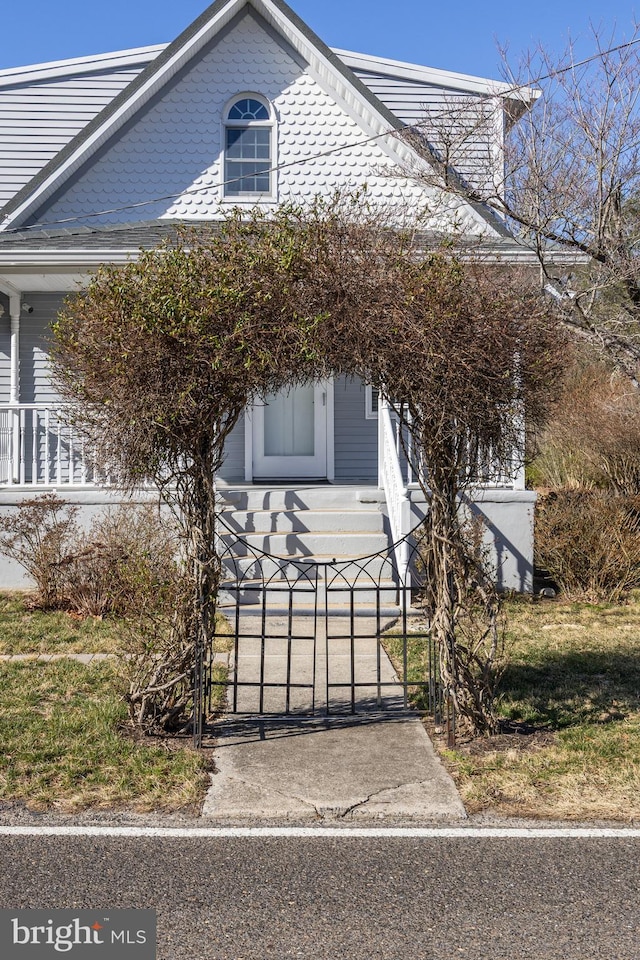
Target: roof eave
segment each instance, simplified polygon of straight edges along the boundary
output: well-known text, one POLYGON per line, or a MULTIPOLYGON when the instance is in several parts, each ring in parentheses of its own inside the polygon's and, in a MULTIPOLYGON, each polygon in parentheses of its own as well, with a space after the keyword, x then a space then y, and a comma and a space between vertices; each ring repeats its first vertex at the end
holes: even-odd
POLYGON ((537 90, 524 86, 515 86, 506 82, 459 73, 381 57, 334 48, 335 53, 351 67, 373 72, 373 68, 386 75, 403 77, 418 82, 427 83, 485 95, 520 100, 525 103, 535 101, 540 94, 537 90))

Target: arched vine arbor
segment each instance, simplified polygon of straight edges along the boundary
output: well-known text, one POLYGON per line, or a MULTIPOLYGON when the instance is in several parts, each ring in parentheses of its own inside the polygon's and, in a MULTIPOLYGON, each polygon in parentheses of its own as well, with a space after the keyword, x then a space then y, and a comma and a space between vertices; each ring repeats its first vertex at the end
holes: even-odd
POLYGON ((176 239, 122 267, 102 267, 85 292, 68 303, 55 327, 54 369, 60 395, 78 406, 81 428, 122 485, 132 489, 155 482, 182 529, 185 588, 174 613, 171 661, 155 670, 153 687, 130 693, 140 725, 166 727, 186 722, 192 710, 193 664, 213 633, 221 562, 216 547, 216 476, 223 459, 226 439, 249 402, 288 386, 346 373, 376 387, 409 425, 418 476, 431 502, 423 539, 428 572, 426 600, 445 682, 460 714, 481 730, 494 724, 491 696, 498 639, 495 594, 478 558, 469 549, 457 507, 460 494, 478 478, 479 464, 499 466, 521 440, 523 410, 530 424, 540 422, 560 368, 557 332, 548 308, 525 279, 506 268, 458 256, 451 244, 418 254, 413 233, 389 229, 358 198, 338 198, 304 208, 286 207, 271 215, 236 213, 216 224, 177 233, 176 239), (154 691, 162 691, 163 710, 158 711, 154 691))

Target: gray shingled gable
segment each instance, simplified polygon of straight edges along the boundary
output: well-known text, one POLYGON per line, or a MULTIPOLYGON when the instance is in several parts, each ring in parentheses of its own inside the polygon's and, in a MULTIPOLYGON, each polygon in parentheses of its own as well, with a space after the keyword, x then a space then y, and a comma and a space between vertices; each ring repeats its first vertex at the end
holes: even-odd
MULTIPOLYGON (((21 206, 34 192, 43 183, 98 130, 155 74, 218 13, 228 5, 229 0, 217 0, 171 43, 110 103, 81 131, 27 184, 6 205, 2 211, 3 216, 8 216, 21 206)), ((387 121, 391 129, 401 129, 403 124, 293 11, 283 0, 270 0, 282 12, 303 35, 307 41, 319 51, 371 107, 387 121)), ((252 0, 247 0, 249 6, 252 0)))
MULTIPOLYGON (((214 17, 218 15, 228 4, 230 0, 217 0, 174 40, 116 97, 8 202, 2 211, 5 218, 21 207, 46 180, 50 178, 73 155, 124 106, 139 89, 151 78, 214 17)), ((358 95, 388 125, 390 130, 401 130, 405 125, 324 42, 313 32, 283 0, 270 0, 274 5, 336 71, 358 95)), ((506 235, 503 225, 487 207, 473 203, 472 208, 499 234, 506 235)), ((251 0, 247 0, 247 5, 251 5, 251 0)))

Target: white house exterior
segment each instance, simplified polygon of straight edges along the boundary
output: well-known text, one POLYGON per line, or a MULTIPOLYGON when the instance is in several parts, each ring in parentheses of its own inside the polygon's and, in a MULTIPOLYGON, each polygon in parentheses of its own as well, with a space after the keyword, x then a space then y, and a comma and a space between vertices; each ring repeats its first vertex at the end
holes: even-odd
MULTIPOLYGON (((498 83, 327 47, 281 0, 218 0, 171 44, 0 71, 0 510, 7 510, 35 492, 54 489, 94 511, 118 495, 95 478, 61 411, 48 376, 49 328, 66 294, 82 287, 99 263, 124 263, 174 231, 177 224, 213 221, 234 207, 273 208, 282 201, 304 202, 339 190, 365 189, 371 202, 389 210, 390 219, 419 211, 425 229, 444 233, 454 230, 504 261, 527 258, 489 211, 460 203, 396 173, 403 167, 424 163, 397 134, 415 122, 437 151, 439 130, 448 113, 477 130, 457 160, 457 173, 472 183, 500 175, 504 126, 528 107, 526 96, 498 83)), ((265 550, 327 555, 363 555, 408 531, 417 515, 419 497, 396 454, 391 420, 363 383, 339 378, 272 398, 248 411, 231 438, 220 482, 242 530, 251 530, 265 550), (317 539, 291 538, 289 533, 305 531, 317 539), (374 529, 368 530, 364 514, 375 514, 374 529), (308 524, 295 516, 307 509, 308 524)), ((520 590, 532 589, 532 494, 525 490, 521 471, 477 492, 474 507, 485 515, 501 585, 520 590)), ((21 575, 5 562, 0 585, 18 585, 21 575)))

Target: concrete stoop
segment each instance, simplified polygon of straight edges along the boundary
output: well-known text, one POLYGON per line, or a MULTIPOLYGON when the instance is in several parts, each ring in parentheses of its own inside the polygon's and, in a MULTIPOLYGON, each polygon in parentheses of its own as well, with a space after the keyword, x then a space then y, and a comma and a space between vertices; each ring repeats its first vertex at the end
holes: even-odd
POLYGON ((221 488, 223 503, 223 519, 232 532, 223 534, 223 540, 232 540, 234 534, 258 550, 269 554, 308 560, 322 558, 345 560, 368 556, 385 550, 388 544, 383 508, 385 495, 375 487, 366 492, 351 486, 322 485, 268 488, 254 486, 221 488))
MULTIPOLYGON (((288 588, 295 583, 294 604, 299 608, 310 607, 315 603, 316 563, 321 565, 318 571, 320 582, 327 581, 332 604, 349 605, 351 586, 357 585, 355 600, 357 608, 370 614, 380 586, 383 608, 397 609, 391 563, 382 556, 389 546, 384 494, 376 488, 364 487, 325 485, 267 487, 253 486, 222 487, 224 531, 222 541, 234 555, 233 564, 227 563, 243 579, 238 602, 258 607, 262 600, 261 584, 267 580, 270 591, 283 590, 283 606, 289 605, 288 588)), ((229 605, 231 599, 223 594, 223 604, 229 605)))

